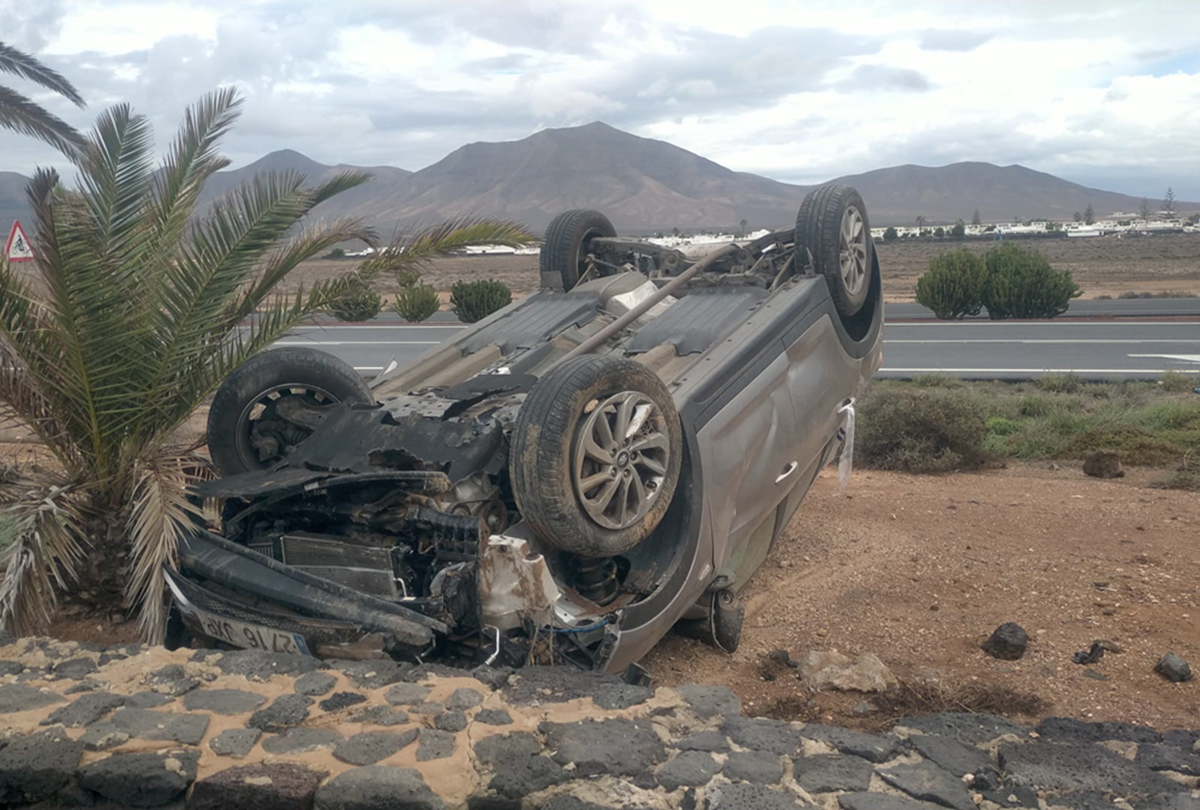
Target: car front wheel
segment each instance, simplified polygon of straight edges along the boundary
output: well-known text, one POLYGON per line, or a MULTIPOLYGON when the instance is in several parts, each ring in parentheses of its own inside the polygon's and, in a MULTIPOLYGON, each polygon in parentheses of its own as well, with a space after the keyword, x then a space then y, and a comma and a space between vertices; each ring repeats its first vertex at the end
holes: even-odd
POLYGON ((363 377, 350 365, 327 353, 305 347, 286 347, 262 352, 238 367, 218 389, 208 415, 206 434, 210 457, 219 472, 224 476, 265 469, 279 462, 301 441, 309 436, 325 411, 342 401, 367 403, 373 400, 371 391, 363 377))

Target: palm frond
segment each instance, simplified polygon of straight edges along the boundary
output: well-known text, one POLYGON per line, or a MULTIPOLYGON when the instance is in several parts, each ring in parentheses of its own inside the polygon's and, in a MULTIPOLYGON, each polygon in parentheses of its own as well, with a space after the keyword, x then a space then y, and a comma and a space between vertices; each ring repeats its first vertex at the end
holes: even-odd
POLYGON ((187 498, 187 487, 198 480, 209 477, 208 467, 202 458, 193 454, 168 454, 147 459, 135 466, 131 510, 127 528, 134 566, 126 589, 126 607, 139 609, 139 627, 142 638, 160 644, 165 632, 167 613, 164 598, 166 588, 163 570, 177 568, 177 551, 180 541, 204 516, 187 498))
POLYGON ((69 158, 76 159, 85 146, 86 142, 83 136, 68 124, 20 93, 4 86, 0 86, 0 126, 38 139, 52 146, 69 158))
POLYGON ((0 626, 17 635, 30 635, 43 630, 57 607, 57 595, 74 578, 85 552, 80 542, 83 517, 77 502, 78 489, 60 479, 45 476, 35 479, 26 478, 6 485, 4 517, 13 523, 15 539, 3 554, 4 579, 0 584, 0 626))
POLYGON ((65 97, 81 108, 85 106, 85 102, 70 82, 64 77, 31 55, 0 42, 0 72, 17 75, 65 97))
MULTIPOLYGON (((104 256, 114 255, 128 260, 133 252, 130 240, 140 231, 147 208, 152 166, 153 132, 147 117, 134 113, 129 104, 118 104, 101 113, 88 139, 88 156, 81 166, 81 182, 84 199, 92 213, 96 249, 104 256)), ((121 268, 131 274, 135 268, 121 268)))
MULTIPOLYGON (((313 190, 303 188, 303 176, 293 172, 258 175, 214 204, 205 221, 192 229, 174 264, 162 269, 161 304, 163 312, 161 345, 156 352, 154 371, 145 391, 146 404, 156 415, 142 426, 141 437, 171 429, 182 412, 178 408, 187 404, 181 392, 196 390, 193 384, 179 382, 196 369, 210 367, 218 346, 238 324, 230 316, 240 305, 239 292, 249 284, 252 291, 260 286, 254 282, 262 256, 272 248, 333 188, 347 188, 364 181, 366 177, 351 172, 313 190)), ((318 250, 332 239, 359 238, 370 233, 358 222, 348 221, 317 241, 318 250)), ((268 271, 282 262, 268 263, 268 271)))
MULTIPOLYGON (((228 317, 229 323, 234 324, 254 312, 278 285, 302 262, 324 254, 337 244, 357 240, 372 244, 377 234, 359 218, 337 220, 309 226, 270 256, 262 267, 254 284, 240 294, 228 317)), ((354 274, 346 274, 347 281, 354 274)))
POLYGON ((175 247, 195 209, 196 203, 204 184, 214 173, 227 165, 228 161, 216 154, 218 144, 240 115, 242 102, 234 88, 224 88, 205 96, 186 110, 184 120, 154 182, 155 190, 153 207, 155 219, 156 258, 165 259, 175 247))
POLYGON ((462 217, 425 227, 418 226, 410 231, 397 233, 390 245, 363 262, 359 269, 360 275, 368 280, 384 273, 423 266, 433 259, 459 249, 475 245, 496 244, 516 247, 529 244, 536 238, 519 224, 502 220, 473 217, 462 217))

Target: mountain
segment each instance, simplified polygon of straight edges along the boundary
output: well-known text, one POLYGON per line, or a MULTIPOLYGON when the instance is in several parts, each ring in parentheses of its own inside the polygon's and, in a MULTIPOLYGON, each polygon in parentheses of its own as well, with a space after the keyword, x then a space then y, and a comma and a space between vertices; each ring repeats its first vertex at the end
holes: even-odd
MULTIPOLYGON (((960 218, 970 222, 976 208, 984 222, 1008 222, 1018 217, 1024 220, 1044 217, 1069 221, 1075 212, 1083 212, 1090 201, 1098 218, 1116 212, 1135 213, 1141 208, 1141 198, 1086 187, 1018 165, 1002 167, 980 162, 963 162, 936 168, 906 165, 837 178, 834 182, 852 185, 862 193, 873 225, 911 224, 919 214, 931 223, 951 223, 960 218)), ((1184 203, 1185 208, 1200 207, 1196 204, 1184 203)))
POLYGON ((582 127, 544 130, 520 141, 503 143, 475 143, 459 148, 442 160, 411 175, 404 195, 388 213, 400 220, 434 220, 465 213, 500 215, 541 228, 560 211, 585 207, 605 211, 618 229, 651 230, 733 224, 744 218, 757 223, 779 218, 780 212, 797 209, 806 189, 735 171, 663 141, 634 136, 598 122, 582 127))
POLYGON ((25 191, 30 179, 17 173, 0 171, 0 230, 3 230, 0 239, 6 239, 13 220, 21 220, 24 226, 29 227, 32 221, 25 191))
POLYGON ((388 197, 413 174, 409 170, 390 166, 361 167, 345 165, 329 166, 321 164, 294 150, 284 149, 273 152, 242 168, 217 172, 206 185, 200 200, 202 207, 260 172, 295 171, 305 176, 309 184, 315 184, 328 179, 340 172, 352 170, 366 172, 373 177, 368 183, 343 193, 315 210, 313 214, 325 218, 346 215, 350 210, 376 224, 388 219, 387 212, 392 208, 388 197))
MULTIPOLYGON (((809 188, 731 170, 701 156, 662 141, 639 137, 596 122, 580 127, 543 130, 519 141, 470 143, 416 173, 393 167, 325 166, 291 149, 278 150, 240 169, 216 173, 207 186, 201 202, 208 202, 262 170, 294 170, 316 183, 342 170, 358 169, 372 174, 371 182, 336 197, 315 209, 317 217, 360 216, 377 227, 385 238, 396 227, 466 215, 496 216, 521 222, 539 233, 556 213, 573 208, 593 208, 606 212, 620 233, 635 235, 658 231, 736 226, 744 218, 754 228, 788 226, 809 188)), ((977 161, 939 167, 897 166, 833 180, 855 186, 863 194, 874 226, 911 224, 919 214, 928 224, 969 220, 976 209, 984 221, 1001 222, 1042 217, 1068 219, 1091 203, 1098 218, 1117 211, 1136 212, 1142 199, 1087 187, 1017 165, 1002 167, 977 161)), ((0 226, 15 217, 28 218, 21 175, 0 171, 0 226)), ((1177 203, 1179 210, 1200 210, 1200 203, 1177 203)))

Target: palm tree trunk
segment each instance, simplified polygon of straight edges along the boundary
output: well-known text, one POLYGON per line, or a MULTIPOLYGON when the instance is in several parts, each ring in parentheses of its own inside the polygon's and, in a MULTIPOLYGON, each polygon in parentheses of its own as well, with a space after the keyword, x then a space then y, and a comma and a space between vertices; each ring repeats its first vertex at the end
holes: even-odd
POLYGON ((124 620, 127 612, 121 608, 126 598, 126 585, 131 572, 131 550, 125 528, 126 524, 125 516, 110 509, 96 509, 85 526, 86 558, 79 567, 77 581, 64 596, 65 603, 86 614, 124 620))

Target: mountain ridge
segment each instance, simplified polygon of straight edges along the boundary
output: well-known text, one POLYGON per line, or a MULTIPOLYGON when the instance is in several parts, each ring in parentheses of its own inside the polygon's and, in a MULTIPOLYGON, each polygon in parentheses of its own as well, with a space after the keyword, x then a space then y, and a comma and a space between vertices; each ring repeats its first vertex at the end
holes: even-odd
MULTIPOLYGON (((370 172, 372 181, 325 202, 313 214, 323 218, 361 216, 386 236, 394 229, 461 216, 489 216, 515 220, 539 232, 556 213, 573 208, 593 208, 606 213, 621 233, 737 226, 744 218, 752 228, 787 226, 810 188, 734 170, 668 142, 634 135, 598 121, 582 126, 541 130, 521 140, 502 142, 480 141, 462 145, 431 165, 414 172, 391 166, 324 165, 292 149, 278 149, 241 168, 219 172, 209 181, 201 201, 206 205, 258 171, 298 171, 314 184, 347 169, 370 172)), ((999 166, 977 160, 933 167, 906 164, 835 178, 829 182, 853 184, 863 195, 873 226, 906 225, 920 215, 927 224, 948 224, 960 218, 969 221, 976 209, 985 221, 998 222, 1045 217, 1067 220, 1091 203, 1098 218, 1117 211, 1135 212, 1143 201, 1139 198, 1085 186, 1019 165, 999 166)), ((28 215, 20 175, 0 171, 0 221, 28 215)), ((1176 202, 1180 210, 1200 210, 1200 203, 1176 202)))

